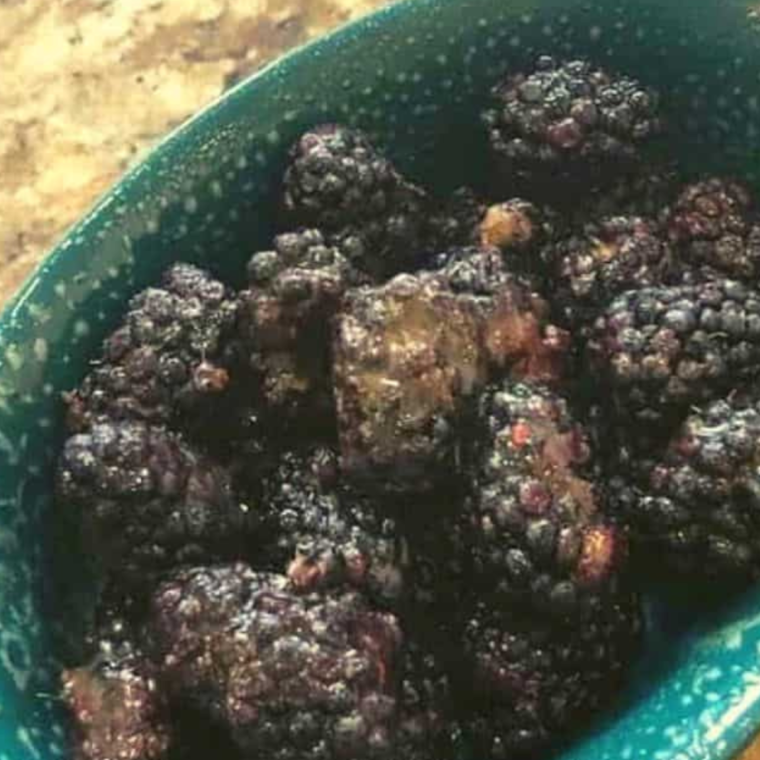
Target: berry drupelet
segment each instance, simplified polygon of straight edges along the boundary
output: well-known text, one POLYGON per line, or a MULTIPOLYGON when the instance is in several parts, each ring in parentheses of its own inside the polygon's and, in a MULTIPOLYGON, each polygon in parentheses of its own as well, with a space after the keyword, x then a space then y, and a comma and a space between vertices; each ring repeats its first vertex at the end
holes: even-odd
POLYGON ((640 217, 625 217, 615 216, 586 224, 583 232, 558 242, 548 256, 553 260, 554 276, 552 302, 560 321, 568 326, 577 337, 586 337, 592 323, 612 299, 626 291, 665 284, 673 265, 673 256, 656 223, 640 217))
POLYGON ((172 739, 172 732, 167 701, 156 683, 154 669, 147 659, 134 647, 122 645, 116 651, 104 644, 94 664, 64 671, 62 675, 64 702, 72 718, 72 749, 75 760, 163 760, 167 759, 172 739))
POLYGON ((760 478, 756 469, 760 450, 760 405, 756 395, 750 397, 730 396, 691 413, 662 454, 642 458, 612 481, 617 512, 631 527, 635 547, 649 557, 655 554, 670 572, 689 578, 706 578, 721 581, 754 579, 760 576, 760 478))
POLYGON ((382 276, 388 276, 413 267, 423 249, 428 202, 424 192, 401 176, 388 159, 381 155, 362 132, 338 125, 323 125, 304 134, 293 149, 284 182, 284 207, 291 225, 316 227, 331 235, 352 235, 362 241, 361 254, 351 260, 358 268, 382 276))
POLYGON ((234 499, 227 471, 196 452, 177 434, 139 422, 104 422, 93 425, 90 431, 72 436, 66 442, 58 464, 57 495, 61 509, 74 510, 81 520, 87 547, 96 555, 96 565, 123 583, 144 585, 157 573, 175 565, 242 554, 253 533, 253 520, 244 507, 234 499))
POLYGON ((337 247, 327 245, 322 234, 315 229, 277 236, 274 251, 258 252, 248 264, 250 287, 241 294, 240 336, 249 356, 251 369, 261 377, 262 394, 270 406, 293 415, 303 408, 322 417, 331 416, 331 391, 327 383, 329 376, 330 321, 340 307, 345 293, 348 289, 365 281, 337 247))
POLYGON ((106 417, 193 426, 198 417, 213 418, 215 407, 229 385, 232 358, 227 353, 228 339, 233 333, 238 310, 238 301, 227 287, 204 271, 189 264, 176 264, 167 271, 160 287, 148 288, 133 298, 122 326, 105 341, 102 358, 77 390, 67 395, 69 428, 73 431, 85 430, 97 420, 106 417))
POLYGON ((586 190, 613 174, 638 163, 641 144, 660 131, 656 96, 633 79, 613 76, 581 60, 559 64, 546 55, 539 59, 535 72, 514 75, 492 90, 492 106, 483 115, 492 149, 501 166, 503 181, 512 184, 516 177, 538 192, 570 183, 577 188, 586 190))
POLYGON ((572 416, 565 400, 543 385, 506 380, 488 389, 479 399, 478 433, 472 454, 471 493, 463 512, 474 569, 473 586, 508 604, 546 613, 558 619, 575 617, 619 586, 626 556, 626 540, 622 531, 607 522, 603 514, 604 494, 596 474, 586 432, 572 416))
POLYGON ((286 572, 293 586, 301 593, 347 584, 363 591, 376 603, 395 608, 401 601, 404 591, 406 549, 401 535, 393 518, 368 500, 340 487, 336 453, 322 446, 303 453, 291 452, 284 453, 275 471, 264 483, 262 513, 272 538, 265 565, 278 572, 286 572))
POLYGON ((286 577, 257 574, 241 564, 181 571, 165 581, 153 596, 150 628, 161 678, 171 699, 178 703, 189 701, 226 728, 244 755, 282 760, 397 760, 396 733, 399 702, 395 683, 402 639, 395 617, 370 610, 358 594, 295 596, 289 589, 286 577))
POLYGON ((615 700, 638 653, 641 633, 641 621, 637 598, 622 593, 613 601, 589 610, 582 624, 572 628, 558 628, 555 623, 520 616, 482 601, 468 614, 464 629, 462 651, 463 665, 469 669, 465 689, 469 718, 464 724, 473 741, 475 756, 504 760, 541 756, 584 728, 615 700))
POLYGON ((716 279, 693 285, 647 288, 627 292, 615 299, 595 322, 589 345, 592 360, 612 395, 616 413, 630 420, 667 423, 690 405, 709 400, 755 377, 760 369, 760 294, 733 280, 716 279))
POLYGON ((720 178, 711 178, 687 186, 679 195, 666 220, 668 234, 677 246, 684 263, 694 268, 701 268, 720 273, 724 276, 754 283, 760 273, 760 225, 755 223, 752 218, 751 197, 747 189, 738 183, 720 178))

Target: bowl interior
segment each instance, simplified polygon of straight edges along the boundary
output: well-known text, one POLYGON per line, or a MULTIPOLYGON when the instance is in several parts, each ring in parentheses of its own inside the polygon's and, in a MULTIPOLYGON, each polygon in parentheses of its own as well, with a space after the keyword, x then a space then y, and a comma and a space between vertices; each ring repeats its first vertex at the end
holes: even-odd
MULTIPOLYGON (((234 284, 242 279, 244 262, 271 234, 280 176, 289 144, 306 127, 323 121, 341 121, 368 129, 411 176, 442 192, 464 182, 482 183, 488 163, 484 135, 475 115, 490 85, 503 73, 531 63, 539 53, 587 57, 599 64, 629 72, 663 92, 671 136, 669 149, 689 172, 722 171, 758 184, 760 165, 755 147, 760 129, 760 25, 745 2, 734 0, 694 0, 686 6, 674 0, 512 0, 416 0, 387 9, 292 55, 245 82, 168 138, 146 161, 124 179, 64 239, 4 313, 0 322, 0 707, 0 760, 35 760, 65 755, 65 736, 57 696, 55 643, 63 628, 75 634, 87 601, 86 562, 75 543, 57 528, 50 496, 53 466, 62 433, 60 393, 75 386, 132 294, 154 281, 170 262, 181 259, 200 263, 234 284)), ((680 599, 666 610, 658 599, 650 599, 649 649, 635 685, 616 711, 562 755, 568 759, 728 757, 746 742, 760 718, 760 594, 756 593, 720 613, 705 613, 699 600, 680 599)))

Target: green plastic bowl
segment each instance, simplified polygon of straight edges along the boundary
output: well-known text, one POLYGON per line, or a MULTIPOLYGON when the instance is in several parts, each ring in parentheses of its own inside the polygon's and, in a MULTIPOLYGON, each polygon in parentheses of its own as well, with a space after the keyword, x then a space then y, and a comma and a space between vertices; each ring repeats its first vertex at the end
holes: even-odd
MULTIPOLYGON (((507 71, 530 64, 539 53, 588 57, 597 63, 631 73, 662 91, 668 110, 672 149, 690 171, 729 171, 757 184, 760 123, 760 36, 750 8, 735 0, 635 0, 611 2, 572 0, 417 0, 388 8, 292 54, 234 89, 168 138, 118 185, 72 230, 32 276, 0 321, 0 760, 45 760, 66 755, 65 729, 58 694, 54 641, 60 632, 53 621, 65 620, 71 634, 77 630, 78 611, 70 588, 85 563, 75 543, 58 536, 56 562, 52 562, 50 520, 53 465, 62 435, 60 392, 75 386, 132 294, 151 283, 171 261, 197 261, 232 282, 241 281, 245 259, 270 236, 277 188, 288 146, 305 127, 335 119, 369 129, 409 174, 440 190, 483 176, 487 160, 483 133, 474 116, 490 85, 507 71)), ((729 610, 711 617, 687 600, 673 608, 650 601, 649 649, 636 682, 619 707, 561 756, 578 760, 688 760, 732 757, 750 738, 760 719, 760 593, 754 593, 729 610)))

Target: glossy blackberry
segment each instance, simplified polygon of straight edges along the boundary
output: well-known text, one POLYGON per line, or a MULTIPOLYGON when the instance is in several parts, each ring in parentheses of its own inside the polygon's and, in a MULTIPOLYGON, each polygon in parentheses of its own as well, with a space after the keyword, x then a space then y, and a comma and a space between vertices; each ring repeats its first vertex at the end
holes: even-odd
POLYGON ((475 756, 504 760, 540 756, 586 727, 615 701, 634 663, 640 644, 641 623, 637 598, 623 593, 614 601, 589 610, 582 625, 567 629, 542 621, 516 616, 508 610, 500 610, 486 603, 479 603, 466 621, 461 657, 470 674, 466 697, 470 720, 465 723, 474 742, 475 756))
POLYGON ((583 61, 572 61, 561 64, 544 55, 533 72, 513 76, 493 89, 491 107, 482 114, 492 149, 500 165, 503 181, 513 187, 516 178, 544 196, 554 189, 561 198, 569 182, 577 190, 586 191, 615 172, 636 164, 640 158, 640 147, 660 130, 656 96, 633 79, 604 72, 583 61))
POLYGON ((199 423, 196 417, 210 418, 229 384, 231 356, 226 355, 229 338, 233 332, 238 310, 237 299, 224 285, 202 270, 188 264, 176 264, 167 271, 160 287, 151 287, 134 297, 121 327, 105 341, 102 357, 77 390, 67 395, 69 428, 74 431, 85 430, 101 417, 159 422, 199 423))
POLYGON ((139 422, 103 422, 92 426, 90 432, 74 435, 66 441, 58 466, 57 495, 60 510, 74 510, 81 520, 87 546, 96 558, 96 564, 108 575, 112 574, 124 583, 144 584, 157 572, 176 565, 243 553, 253 534, 253 516, 233 497, 227 472, 195 451, 177 434, 139 422))
POLYGON ((316 448, 303 453, 288 452, 283 455, 275 471, 264 483, 263 512, 274 538, 267 555, 269 567, 279 572, 286 571, 291 583, 302 593, 332 586, 348 585, 364 591, 377 603, 395 608, 400 604, 404 593, 407 550, 395 520, 376 504, 343 488, 339 481, 337 455, 327 448, 316 448))
POLYGON ((371 611, 357 594, 298 596, 290 593, 286 577, 257 574, 242 565, 190 569, 176 574, 159 587, 153 598, 151 631, 162 681, 174 702, 192 702, 199 710, 227 727, 237 746, 247 755, 278 760, 327 760, 398 759, 395 749, 398 697, 395 682, 402 635, 393 616, 371 611))
POLYGON ((65 670, 62 675, 63 699, 72 719, 72 752, 76 760, 162 760, 168 756, 172 735, 168 705, 164 695, 157 685, 153 667, 140 651, 129 645, 122 644, 114 649, 104 640, 99 656, 91 665, 65 670))
MULTIPOLYGON (((338 419, 342 471, 354 482, 387 491, 419 491, 429 489, 443 477, 454 475, 458 425, 473 393, 487 381, 490 367, 509 368, 527 375, 556 372, 556 354, 545 318, 545 305, 515 280, 505 277, 495 294, 479 296, 465 291, 481 276, 466 274, 462 292, 456 292, 451 271, 436 274, 401 275, 380 288, 361 288, 351 292, 336 324, 333 351, 333 376, 338 419)), ((494 281, 492 271, 486 277, 486 288, 494 281)))
POLYGON ((338 248, 327 244, 318 230, 303 230, 277 236, 274 250, 257 253, 249 262, 248 271, 251 287, 241 294, 240 335, 249 354, 250 366, 262 379, 262 392, 269 405, 292 415, 305 408, 311 415, 330 416, 332 403, 329 385, 329 367, 330 321, 340 307, 346 290, 365 281, 338 248))
POLYGON ((661 563, 670 571, 691 579, 700 577, 722 581, 760 577, 760 481, 757 470, 760 442, 760 405, 755 398, 729 397, 692 412, 661 455, 654 455, 651 450, 613 481, 617 511, 631 526, 636 546, 644 557, 656 555, 661 563))
POLYGON ((290 220, 297 225, 317 227, 329 234, 351 232, 365 243, 364 254, 352 261, 359 269, 387 276, 414 265, 422 249, 427 214, 425 193, 402 177, 387 158, 381 155, 362 132, 338 125, 323 125, 305 133, 294 147, 285 177, 284 207, 290 220))
POLYGON ((574 618, 619 584, 627 553, 625 535, 606 520, 602 512, 606 504, 585 431, 573 417, 564 398, 544 386, 507 380, 488 389, 480 399, 469 497, 463 513, 474 567, 474 585, 506 603, 544 612, 558 618, 574 618))
POLYGON ((601 374, 620 415, 640 421, 664 422, 690 405, 714 398, 757 375, 760 362, 760 295, 736 281, 720 279, 700 284, 642 289, 625 293, 614 300, 596 322, 589 345, 592 360, 601 374))
POLYGON ((712 178, 686 186, 678 197, 667 219, 668 231, 685 263, 695 267, 706 267, 733 278, 755 282, 760 271, 760 225, 753 223, 750 194, 746 188, 735 182, 718 178, 712 178))
POLYGON ((429 216, 425 247, 434 256, 454 248, 473 246, 479 244, 480 226, 488 206, 467 186, 458 189, 431 211, 429 216))
POLYGON ((555 268, 553 305, 560 316, 560 321, 570 327, 576 336, 584 336, 596 318, 612 299, 626 291, 665 284, 675 265, 672 252, 660 232, 656 223, 640 217, 610 217, 586 225, 582 233, 558 242, 551 253, 555 268))

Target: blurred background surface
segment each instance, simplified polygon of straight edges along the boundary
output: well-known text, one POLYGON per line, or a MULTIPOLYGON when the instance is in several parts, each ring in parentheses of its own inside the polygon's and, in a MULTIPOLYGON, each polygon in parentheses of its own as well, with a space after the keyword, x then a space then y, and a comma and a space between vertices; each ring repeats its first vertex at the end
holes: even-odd
POLYGON ((388 0, 0 0, 0 303, 5 302, 55 241, 125 170, 135 163, 165 134, 222 93, 227 88, 289 49, 384 4, 388 0))

